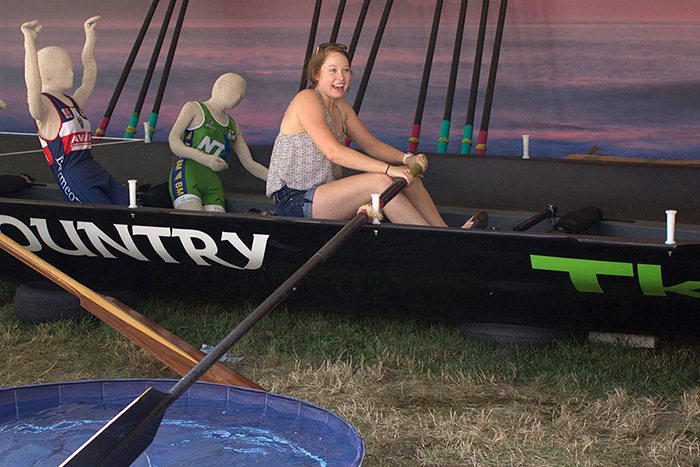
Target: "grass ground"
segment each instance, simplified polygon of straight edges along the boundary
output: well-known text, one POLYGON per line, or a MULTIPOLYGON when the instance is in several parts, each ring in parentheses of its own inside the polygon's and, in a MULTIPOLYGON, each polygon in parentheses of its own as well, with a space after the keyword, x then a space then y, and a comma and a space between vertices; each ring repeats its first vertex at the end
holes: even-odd
MULTIPOLYGON (((589 343, 564 343, 542 350, 516 350, 464 339, 455 328, 439 323, 426 323, 404 319, 362 318, 342 313, 280 308, 262 320, 231 352, 245 358, 232 368, 271 391, 306 400, 339 414, 359 430, 366 448, 365 466, 700 466, 700 347, 694 341, 666 343, 654 349, 634 349, 589 343)), ((178 376, 105 324, 89 320, 33 325, 22 322, 13 314, 14 283, 0 283, 0 385, 4 387, 71 380, 120 378, 174 378, 178 376)), ((138 311, 196 346, 218 343, 253 307, 245 303, 230 305, 150 297, 142 298, 138 311)))

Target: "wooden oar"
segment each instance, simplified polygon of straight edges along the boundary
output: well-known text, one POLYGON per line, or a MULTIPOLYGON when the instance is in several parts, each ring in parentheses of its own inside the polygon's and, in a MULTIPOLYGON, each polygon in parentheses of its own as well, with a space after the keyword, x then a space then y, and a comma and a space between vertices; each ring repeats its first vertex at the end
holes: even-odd
POLYGON ((480 77, 483 52, 488 15, 489 4, 489 0, 483 0, 482 3, 480 20, 474 61, 473 66, 467 113, 461 149, 461 154, 470 154, 473 141, 473 128, 479 81, 480 77))
POLYGON ((174 58, 188 4, 188 0, 182 0, 182 2, 173 32, 169 49, 164 65, 159 85, 154 102, 151 114, 149 118, 149 129, 150 135, 145 140, 150 140, 154 134, 163 97, 174 58))
POLYGON ((151 21, 159 0, 152 0, 151 6, 143 22, 140 30, 133 45, 116 86, 114 92, 103 117, 95 133, 98 137, 105 136, 106 130, 119 97, 127 79, 151 21))
POLYGON ((419 142, 422 119, 429 80, 434 54, 435 46, 438 32, 443 0, 437 0, 434 13, 433 20, 428 47, 426 54, 423 71, 412 129, 408 147, 408 152, 417 152, 419 142))
POLYGON ((507 0, 501 0, 496 32, 493 48, 484 106, 482 113, 481 122, 476 148, 476 154, 481 155, 485 154, 489 123, 495 86, 499 58, 506 12, 507 8, 507 0))
MULTIPOLYGON (((387 0, 377 29, 363 73, 353 105, 353 109, 357 115, 359 114, 366 89, 379 48, 393 4, 393 0, 387 0)), ((345 145, 349 146, 351 142, 347 137, 345 140, 345 145)))
POLYGON ((147 93, 163 42, 175 6, 176 0, 170 0, 169 4, 162 22, 161 28, 157 37, 148 67, 146 71, 140 92, 137 99, 129 124, 126 129, 125 138, 131 138, 135 135, 141 110, 147 93))
MULTIPOLYGON (((206 354, 125 305, 110 297, 106 297, 93 291, 26 249, 0 232, 0 248, 43 275, 80 299, 80 305, 86 309, 182 376, 188 373, 206 354)), ((206 381, 230 385, 261 389, 258 385, 235 372, 217 361, 203 377, 206 381)))
POLYGON ((314 50, 314 46, 322 4, 322 0, 316 0, 315 6, 312 18, 307 44, 299 88, 299 92, 306 88, 307 84, 307 69, 308 63, 314 50))
POLYGON ((451 124, 451 117, 455 90, 461 52, 461 48, 467 8, 468 0, 462 0, 458 17, 458 21, 453 52, 451 68, 448 85, 443 120, 439 139, 437 153, 446 153, 449 142, 449 136, 451 124))
MULTIPOLYGON (((152 442, 166 409, 204 374, 213 363, 217 361, 265 315, 283 301, 307 276, 314 268, 326 260, 355 233, 372 219, 362 208, 343 228, 251 313, 203 359, 168 391, 164 393, 153 388, 149 388, 71 455, 61 466, 79 467, 122 466, 130 465, 152 442)), ((380 196, 380 203, 383 207, 407 185, 406 179, 398 178, 380 196)), ((416 176, 422 171, 422 166, 414 165, 411 172, 416 176)))

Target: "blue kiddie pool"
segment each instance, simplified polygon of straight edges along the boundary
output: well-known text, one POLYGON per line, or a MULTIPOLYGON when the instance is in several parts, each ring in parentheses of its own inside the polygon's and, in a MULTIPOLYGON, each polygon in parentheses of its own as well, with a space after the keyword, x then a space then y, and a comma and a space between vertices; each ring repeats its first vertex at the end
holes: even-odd
MULTIPOLYGON (((167 411, 153 442, 132 465, 140 467, 191 466, 201 467, 230 466, 317 466, 337 467, 361 465, 364 454, 363 440, 350 424, 335 414, 307 402, 263 391, 208 383, 194 383, 167 411)), ((176 380, 99 380, 25 386, 0 390, 0 455, 3 465, 20 466, 57 466, 112 418, 150 386, 165 392, 173 386, 176 380)))

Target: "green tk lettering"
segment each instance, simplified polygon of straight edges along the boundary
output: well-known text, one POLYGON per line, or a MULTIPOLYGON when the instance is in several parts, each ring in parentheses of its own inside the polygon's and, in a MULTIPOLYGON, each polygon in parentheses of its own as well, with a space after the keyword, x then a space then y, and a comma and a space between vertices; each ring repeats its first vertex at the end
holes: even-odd
POLYGON ((604 293, 598 281, 598 274, 607 275, 629 277, 634 277, 633 264, 629 263, 603 261, 568 258, 534 255, 530 255, 533 269, 564 272, 568 272, 572 283, 578 292, 600 293, 604 293))
POLYGON ((688 281, 672 286, 664 287, 663 282, 660 265, 642 264, 638 264, 637 267, 639 278, 639 283, 644 294, 650 296, 666 296, 666 292, 672 292, 696 298, 700 298, 700 293, 696 290, 700 288, 700 281, 688 281))

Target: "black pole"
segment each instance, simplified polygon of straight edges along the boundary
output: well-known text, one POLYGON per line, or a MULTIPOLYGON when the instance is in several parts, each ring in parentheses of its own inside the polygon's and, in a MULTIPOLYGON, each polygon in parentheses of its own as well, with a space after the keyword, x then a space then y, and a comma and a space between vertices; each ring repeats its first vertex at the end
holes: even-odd
POLYGON ((448 85, 440 137, 438 141, 438 153, 445 153, 449 142, 449 137, 454 96, 461 52, 468 0, 462 0, 458 17, 458 21, 453 52, 452 59, 451 68, 448 85))
POLYGON ((387 0, 385 6, 368 58, 354 102, 353 108, 356 113, 359 113, 362 102, 371 73, 387 22, 393 4, 393 0, 387 0))
POLYGON ((351 63, 353 58, 366 17, 369 6, 370 0, 363 0, 363 2, 356 24, 351 41, 349 45, 348 53, 351 63))
POLYGON ((151 115, 149 119, 149 128, 150 136, 152 136, 155 130, 160 108, 172 65, 184 20, 189 0, 182 0, 181 6, 176 23, 169 48, 158 89, 156 94, 151 115))
POLYGON ((411 152, 416 152, 418 147, 422 119, 429 80, 430 73, 434 55, 434 51, 438 32, 443 0, 437 0, 433 18, 433 22, 428 44, 417 104, 414 118, 414 122, 409 140, 408 150, 411 152))
POLYGON ((334 23, 329 41, 331 43, 335 43, 337 40, 337 36, 338 36, 346 3, 346 0, 340 0, 338 6, 334 23))
MULTIPOLYGON (((171 405, 205 373, 263 317, 278 305, 311 273, 313 269, 327 260, 352 236, 372 219, 365 210, 360 210, 355 216, 290 277, 241 322, 219 343, 166 393, 150 388, 115 417, 68 458, 61 466, 65 467, 120 466, 130 465, 151 443, 156 433, 164 412, 171 405)), ((398 178, 379 196, 382 207, 392 200, 408 184, 404 178, 398 178)), ((419 164, 412 167, 412 175, 416 176, 423 170, 419 164)))
POLYGON ((471 152, 473 133, 473 128, 475 111, 481 68, 486 29, 488 16, 489 0, 482 0, 481 14, 474 61, 470 89, 467 114, 461 150, 461 154, 468 154, 471 152))
POLYGON ((485 154, 489 123, 495 86, 496 77, 501 46, 507 6, 507 0, 501 0, 501 4, 499 14, 495 39, 493 48, 487 87, 482 117, 480 130, 478 138, 478 143, 476 147, 476 154, 482 155, 485 154))
POLYGON ((316 0, 316 2, 311 23, 305 56, 299 88, 300 91, 306 88, 307 82, 307 66, 312 54, 319 21, 320 13, 322 4, 322 0, 316 0))
POLYGON ((116 104, 127 79, 144 38, 158 4, 160 0, 152 0, 150 8, 143 22, 123 69, 110 101, 103 117, 95 133, 98 136, 104 136, 116 104))
POLYGON ((175 6, 176 0, 171 0, 166 11, 154 48, 142 85, 133 113, 126 131, 125 138, 132 138, 136 132, 136 128, 140 114, 155 67, 170 20, 175 6))

